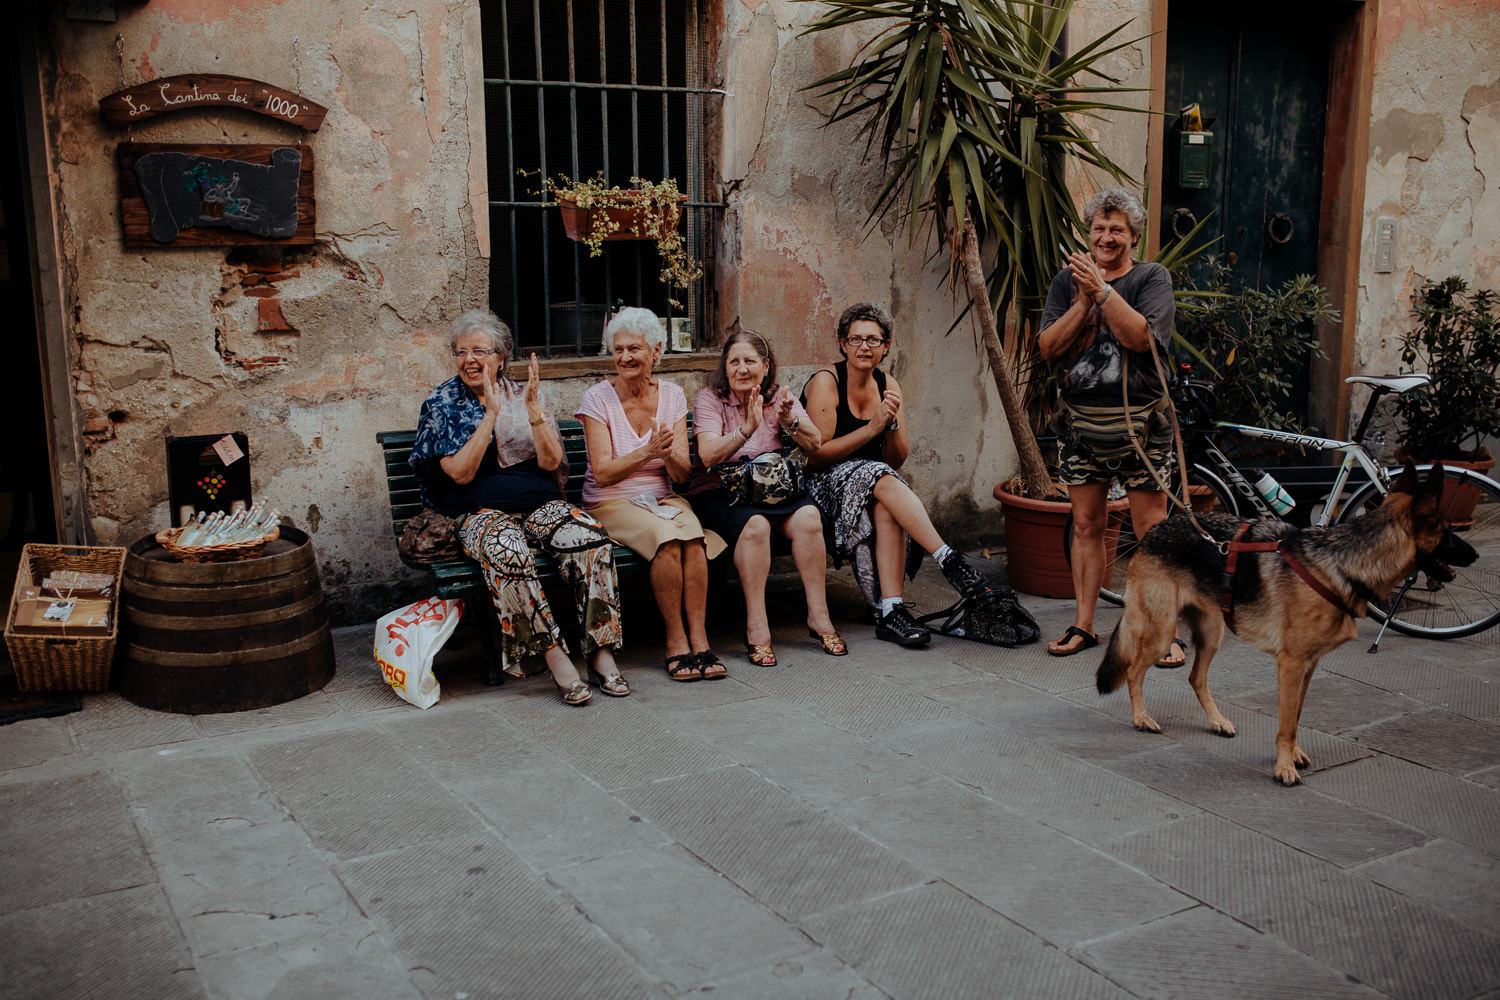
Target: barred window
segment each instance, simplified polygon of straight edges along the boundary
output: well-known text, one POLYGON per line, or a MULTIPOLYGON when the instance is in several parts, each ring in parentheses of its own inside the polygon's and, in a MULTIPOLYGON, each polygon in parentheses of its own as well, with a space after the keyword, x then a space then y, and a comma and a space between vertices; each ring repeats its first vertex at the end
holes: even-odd
POLYGON ((605 317, 618 304, 644 306, 667 320, 689 320, 694 343, 704 342, 712 282, 708 275, 718 204, 707 200, 702 131, 706 103, 719 95, 703 86, 702 0, 483 0, 481 10, 491 241, 491 308, 513 325, 518 349, 549 357, 597 353, 605 317), (606 242, 601 257, 591 258, 586 247, 565 237, 558 209, 542 207, 542 177, 590 178, 602 172, 608 183, 628 188, 633 175, 653 182, 672 177, 688 199, 683 214, 684 245, 704 266, 706 273, 683 294, 660 282, 661 260, 652 241, 606 242))

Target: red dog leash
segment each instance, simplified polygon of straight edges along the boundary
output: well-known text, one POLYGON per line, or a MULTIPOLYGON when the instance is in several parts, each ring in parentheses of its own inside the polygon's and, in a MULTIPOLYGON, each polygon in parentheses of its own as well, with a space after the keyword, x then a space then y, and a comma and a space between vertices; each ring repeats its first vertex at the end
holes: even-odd
POLYGON ((1316 593, 1342 613, 1352 618, 1359 617, 1346 604, 1341 597, 1316 578, 1296 556, 1282 549, 1280 541, 1247 542, 1241 541, 1252 522, 1242 522, 1233 538, 1224 548, 1227 555, 1225 568, 1220 583, 1220 608, 1230 632, 1235 631, 1233 605, 1233 584, 1239 553, 1276 551, 1285 563, 1316 593))

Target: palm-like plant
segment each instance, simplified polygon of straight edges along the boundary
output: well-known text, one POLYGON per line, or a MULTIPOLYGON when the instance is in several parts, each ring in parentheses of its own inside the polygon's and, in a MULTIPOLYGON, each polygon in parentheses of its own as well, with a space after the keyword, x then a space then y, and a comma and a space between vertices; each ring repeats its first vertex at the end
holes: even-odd
POLYGON ((1050 280, 1062 262, 1061 248, 1083 247, 1083 228, 1067 179, 1069 164, 1092 166, 1114 180, 1125 174, 1082 129, 1079 118, 1105 111, 1140 111, 1097 98, 1126 91, 1098 68, 1101 60, 1132 41, 1114 41, 1124 24, 1066 55, 1058 47, 1072 3, 1025 0, 819 0, 827 9, 804 33, 878 26, 849 67, 808 85, 835 101, 826 121, 860 120, 868 157, 878 151, 886 166, 886 178, 869 213, 872 222, 892 210, 904 209, 910 217, 909 239, 914 245, 926 225, 933 225, 948 256, 950 287, 963 283, 1017 449, 1026 493, 1041 498, 1052 489, 995 320, 1015 309, 1018 344, 1032 345, 1050 280), (989 245, 993 256, 988 270, 980 248, 989 245))

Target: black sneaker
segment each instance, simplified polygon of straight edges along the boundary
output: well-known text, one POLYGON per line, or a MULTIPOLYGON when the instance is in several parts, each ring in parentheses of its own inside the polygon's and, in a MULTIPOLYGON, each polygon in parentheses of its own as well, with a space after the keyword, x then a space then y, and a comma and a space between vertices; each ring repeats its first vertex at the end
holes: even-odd
POLYGON ((876 638, 910 648, 925 646, 930 642, 931 632, 917 621, 911 614, 905 604, 898 604, 888 613, 880 618, 875 629, 876 638))
POLYGON ((940 569, 945 577, 963 597, 973 600, 980 599, 997 591, 957 550, 952 550, 945 560, 940 563, 940 569))

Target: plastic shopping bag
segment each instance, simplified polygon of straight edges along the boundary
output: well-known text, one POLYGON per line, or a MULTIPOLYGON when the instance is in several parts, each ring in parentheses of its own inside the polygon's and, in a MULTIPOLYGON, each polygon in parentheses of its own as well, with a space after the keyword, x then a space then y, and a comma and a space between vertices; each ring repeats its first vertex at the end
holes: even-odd
POLYGON ((441 688, 431 668, 435 655, 455 629, 462 615, 464 602, 458 599, 446 600, 434 597, 420 601, 382 617, 376 624, 374 654, 386 680, 398 696, 419 708, 427 709, 438 701, 441 688))

